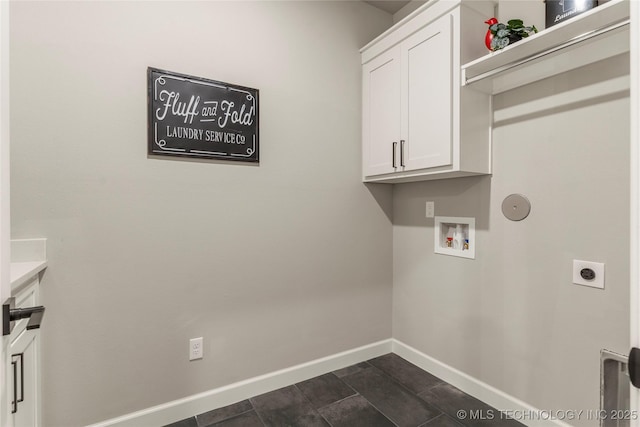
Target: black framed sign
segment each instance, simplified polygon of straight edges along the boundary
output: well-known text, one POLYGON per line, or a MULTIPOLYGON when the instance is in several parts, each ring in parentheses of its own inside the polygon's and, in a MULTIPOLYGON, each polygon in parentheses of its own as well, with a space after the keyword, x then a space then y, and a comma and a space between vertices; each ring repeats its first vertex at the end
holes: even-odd
POLYGON ((148 153, 154 155, 163 155, 254 162, 259 162, 258 113, 259 90, 191 76, 148 67, 148 153))

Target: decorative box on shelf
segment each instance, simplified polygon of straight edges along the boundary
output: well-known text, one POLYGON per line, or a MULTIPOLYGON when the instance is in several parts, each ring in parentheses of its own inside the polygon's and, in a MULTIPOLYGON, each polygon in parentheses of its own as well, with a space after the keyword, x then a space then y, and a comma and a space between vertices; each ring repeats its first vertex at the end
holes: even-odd
POLYGON ((545 0, 545 11, 546 15, 545 24, 546 28, 552 27, 552 26, 565 21, 597 6, 598 4, 598 0, 545 0))

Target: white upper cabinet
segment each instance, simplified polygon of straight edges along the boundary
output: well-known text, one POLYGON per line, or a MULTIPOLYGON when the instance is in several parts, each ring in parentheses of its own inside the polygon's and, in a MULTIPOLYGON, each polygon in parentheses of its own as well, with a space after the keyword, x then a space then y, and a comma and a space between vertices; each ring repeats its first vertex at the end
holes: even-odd
POLYGON ((364 112, 366 122, 371 125, 364 128, 365 137, 372 142, 367 145, 365 154, 367 171, 367 175, 376 175, 394 172, 397 162, 395 151, 400 135, 400 108, 401 104, 400 89, 400 64, 399 45, 380 55, 365 65, 364 70, 365 79, 364 84, 365 91, 369 94, 367 108, 364 112))
POLYGON ((401 116, 407 119, 402 121, 401 136, 404 142, 401 151, 404 166, 403 170, 414 170, 452 165, 452 136, 451 121, 453 89, 452 48, 451 38, 452 16, 448 14, 418 32, 401 43, 402 63, 406 65, 406 71, 401 77, 403 98, 401 108, 401 116))
POLYGON ((493 2, 474 2, 470 8, 465 2, 440 0, 428 3, 362 49, 363 77, 363 179, 368 182, 401 182, 454 177, 490 173, 490 101, 487 95, 461 88, 460 63, 477 58, 487 52, 484 46, 485 20, 493 16, 493 2), (474 39, 462 40, 467 34, 472 34, 474 39))

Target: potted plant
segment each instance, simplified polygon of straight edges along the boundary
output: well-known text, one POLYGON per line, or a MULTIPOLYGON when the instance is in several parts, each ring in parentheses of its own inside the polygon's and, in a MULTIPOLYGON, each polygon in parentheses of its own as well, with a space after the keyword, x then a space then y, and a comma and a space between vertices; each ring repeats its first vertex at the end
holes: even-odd
POLYGON ((492 18, 484 22, 490 26, 486 34, 485 43, 489 50, 494 51, 502 49, 509 45, 538 32, 537 28, 534 26, 525 26, 522 20, 518 19, 509 20, 507 24, 499 23, 496 18, 492 18))

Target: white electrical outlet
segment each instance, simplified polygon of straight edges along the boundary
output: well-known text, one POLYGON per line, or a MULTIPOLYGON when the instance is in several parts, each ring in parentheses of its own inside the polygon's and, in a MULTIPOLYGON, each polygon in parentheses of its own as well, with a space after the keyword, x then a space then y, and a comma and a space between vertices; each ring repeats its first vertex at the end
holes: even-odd
POLYGON ((434 218, 435 213, 435 209, 434 202, 432 201, 427 201, 426 204, 426 218, 434 218))
POLYGON ((573 283, 579 285, 587 286, 597 288, 604 289, 605 279, 605 264, 601 263, 579 260, 573 260, 573 283))
POLYGON ((203 358, 203 337, 196 338, 190 339, 189 346, 189 360, 195 360, 203 358))

